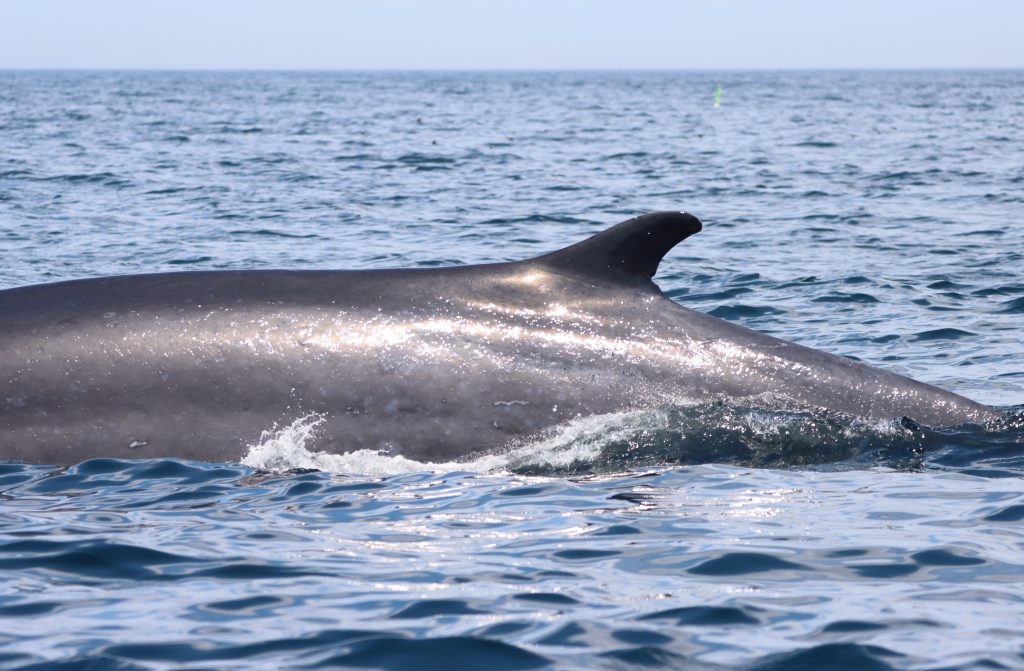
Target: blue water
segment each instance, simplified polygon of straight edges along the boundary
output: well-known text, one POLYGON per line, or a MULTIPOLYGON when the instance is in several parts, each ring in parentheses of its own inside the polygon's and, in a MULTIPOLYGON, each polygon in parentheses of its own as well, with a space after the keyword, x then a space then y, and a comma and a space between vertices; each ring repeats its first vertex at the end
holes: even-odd
POLYGON ((0 463, 0 668, 252 668, 525 669, 533 668, 960 669, 1024 667, 1024 347, 1024 71, 985 72, 587 73, 0 73, 0 288, 88 276, 204 268, 361 268, 446 265, 516 259, 556 249, 640 212, 684 208, 703 219, 706 229, 667 256, 656 280, 671 297, 691 307, 806 345, 859 358, 1009 410, 1006 426, 934 430, 899 421, 868 423, 726 405, 582 419, 517 452, 455 464, 423 464, 385 456, 324 457, 305 451, 303 424, 267 436, 241 464, 95 460, 67 468, 0 463), (722 107, 711 106, 717 84, 723 87, 722 107))

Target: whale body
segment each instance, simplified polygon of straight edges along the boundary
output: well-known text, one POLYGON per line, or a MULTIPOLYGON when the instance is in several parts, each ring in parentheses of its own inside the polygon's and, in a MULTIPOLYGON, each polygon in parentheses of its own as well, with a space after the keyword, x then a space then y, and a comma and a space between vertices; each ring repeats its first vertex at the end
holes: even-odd
POLYGON ((320 418, 311 449, 340 453, 368 448, 423 460, 452 460, 474 452, 499 449, 581 416, 727 399, 770 399, 867 418, 907 417, 931 427, 985 422, 1001 414, 953 393, 841 357, 777 339, 684 307, 664 296, 652 280, 663 255, 702 227, 697 218, 684 212, 661 212, 633 218, 568 248, 525 261, 444 268, 348 271, 201 271, 88 279, 0 290, 0 460, 68 465, 93 457, 136 458, 174 457, 205 461, 237 461, 269 430, 312 414, 320 418))

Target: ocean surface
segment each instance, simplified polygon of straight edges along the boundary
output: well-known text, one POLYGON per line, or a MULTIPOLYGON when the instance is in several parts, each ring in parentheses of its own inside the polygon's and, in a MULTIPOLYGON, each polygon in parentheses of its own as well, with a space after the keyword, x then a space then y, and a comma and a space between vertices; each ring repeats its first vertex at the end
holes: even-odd
POLYGON ((0 288, 100 275, 196 269, 426 267, 520 259, 562 247, 639 213, 682 208, 703 219, 706 229, 668 254, 656 279, 667 295, 690 307, 766 332, 912 376, 1008 411, 1001 426, 931 429, 900 418, 873 423, 723 404, 580 419, 515 452, 444 465, 368 453, 327 457, 306 450, 307 422, 264 436, 242 463, 94 459, 69 468, 0 462, 0 669, 333 668, 404 669, 1024 669, 1024 71, 892 72, 344 73, 0 72, 0 288))

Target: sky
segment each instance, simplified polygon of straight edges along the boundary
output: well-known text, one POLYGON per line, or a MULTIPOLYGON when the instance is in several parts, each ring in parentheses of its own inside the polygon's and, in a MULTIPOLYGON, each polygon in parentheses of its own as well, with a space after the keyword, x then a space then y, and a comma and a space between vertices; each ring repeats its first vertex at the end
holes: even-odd
POLYGON ((0 3, 0 68, 171 69, 742 69, 769 68, 949 68, 1024 67, 1024 0, 688 0, 10 0, 0 3))

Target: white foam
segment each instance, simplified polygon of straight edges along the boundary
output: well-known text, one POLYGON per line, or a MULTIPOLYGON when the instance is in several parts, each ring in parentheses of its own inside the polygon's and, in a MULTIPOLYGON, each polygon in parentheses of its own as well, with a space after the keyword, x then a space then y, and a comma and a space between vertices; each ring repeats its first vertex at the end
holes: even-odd
POLYGON ((381 476, 425 472, 467 472, 488 473, 601 469, 603 460, 613 465, 644 458, 644 450, 668 441, 676 448, 686 450, 691 436, 696 440, 693 447, 706 457, 717 456, 708 452, 706 430, 712 427, 732 435, 721 439, 728 450, 737 438, 756 452, 762 444, 777 452, 780 441, 788 447, 794 459, 804 452, 815 458, 823 444, 846 441, 856 441, 864 435, 897 439, 908 434, 898 420, 844 420, 836 424, 810 422, 806 414, 710 404, 701 406, 686 406, 683 415, 673 412, 681 407, 614 413, 577 418, 552 429, 540 438, 514 446, 499 453, 483 454, 466 460, 443 462, 420 461, 400 455, 390 455, 372 450, 359 450, 343 454, 314 451, 316 429, 326 418, 317 414, 304 415, 282 429, 264 432, 258 444, 251 446, 242 464, 261 470, 279 472, 297 469, 312 469, 341 474, 381 476))
POLYGON ((528 466, 555 468, 564 468, 579 464, 593 463, 600 458, 603 446, 613 443, 635 440, 642 432, 668 427, 668 413, 662 410, 644 410, 590 416, 578 418, 556 428, 550 436, 519 447, 504 455, 508 468, 520 468, 528 466))
POLYGON ((246 466, 265 471, 280 472, 296 469, 314 469, 334 473, 384 476, 407 473, 464 471, 486 473, 498 473, 523 467, 562 468, 594 462, 600 457, 602 445, 618 440, 627 440, 641 432, 667 425, 667 414, 662 411, 642 411, 591 416, 575 419, 555 429, 548 437, 516 447, 501 453, 483 455, 471 460, 452 462, 422 462, 399 455, 388 455, 369 450, 359 450, 343 454, 335 454, 309 450, 315 430, 324 420, 323 415, 311 414, 299 418, 286 427, 264 432, 257 444, 250 447, 242 462, 246 466))
POLYGON ((312 469, 343 474, 384 475, 443 470, 459 470, 458 464, 438 464, 419 462, 399 456, 390 456, 367 450, 360 450, 344 454, 332 454, 308 449, 316 429, 326 419, 320 414, 309 414, 295 420, 289 425, 278 430, 264 431, 258 444, 251 446, 242 460, 242 464, 256 469, 274 472, 282 472, 297 469, 312 469))

